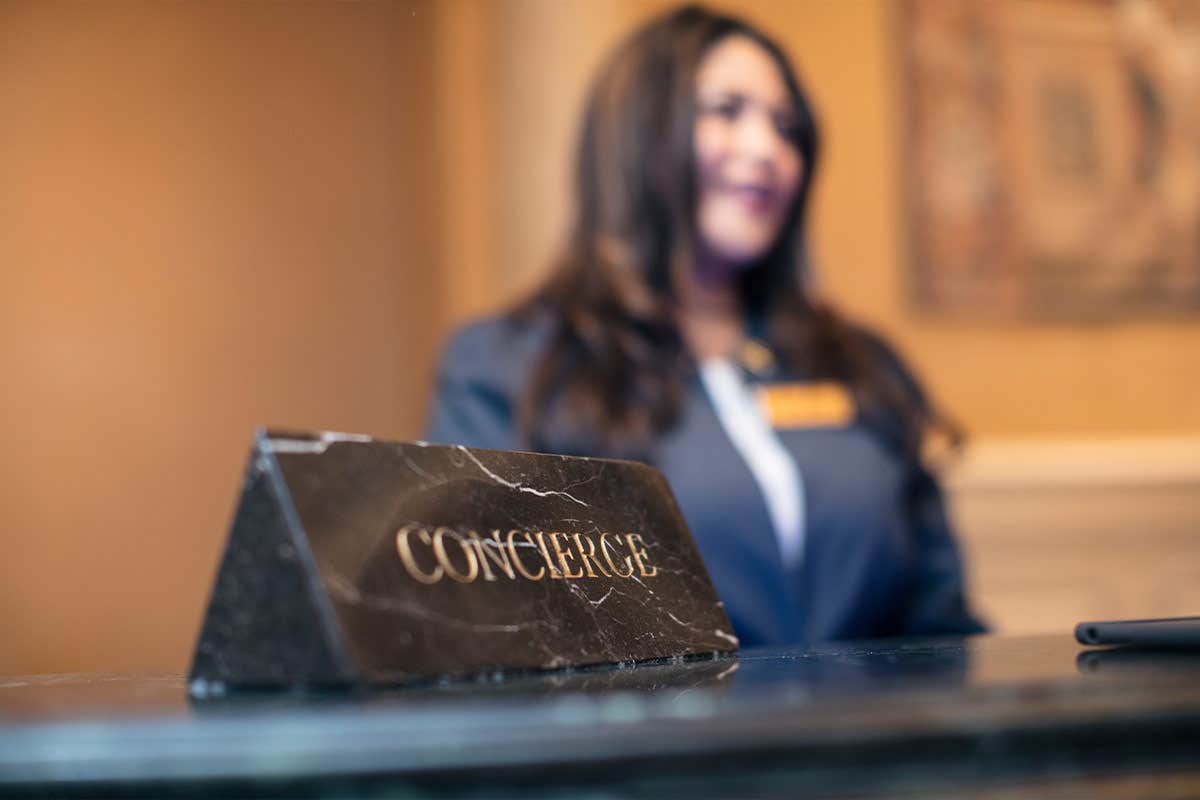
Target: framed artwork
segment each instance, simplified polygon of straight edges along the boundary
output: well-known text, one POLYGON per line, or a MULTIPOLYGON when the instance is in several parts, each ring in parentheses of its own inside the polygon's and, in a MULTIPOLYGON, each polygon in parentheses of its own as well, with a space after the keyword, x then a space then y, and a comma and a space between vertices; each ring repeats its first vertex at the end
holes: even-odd
POLYGON ((936 314, 1055 319, 1200 316, 1200 1, 1182 0, 905 0, 901 17, 907 137, 907 207, 912 297, 920 309, 936 314))

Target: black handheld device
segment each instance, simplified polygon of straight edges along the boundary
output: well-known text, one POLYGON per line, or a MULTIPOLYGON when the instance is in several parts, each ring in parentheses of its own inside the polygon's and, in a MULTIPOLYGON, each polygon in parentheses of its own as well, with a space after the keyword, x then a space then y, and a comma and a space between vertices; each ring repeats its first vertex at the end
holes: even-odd
POLYGON ((1075 631, 1076 638, 1082 645, 1126 645, 1171 648, 1200 648, 1200 617, 1178 617, 1174 618, 1082 622, 1077 625, 1075 631))

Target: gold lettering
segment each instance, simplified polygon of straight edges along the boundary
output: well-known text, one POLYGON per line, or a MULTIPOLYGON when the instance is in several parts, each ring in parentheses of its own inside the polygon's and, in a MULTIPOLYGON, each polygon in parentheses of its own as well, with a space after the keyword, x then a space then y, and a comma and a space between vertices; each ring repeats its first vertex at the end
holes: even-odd
POLYGON ((482 574, 485 581, 497 581, 500 573, 514 581, 519 575, 529 580, 611 577, 628 578, 640 573, 643 577, 657 577, 658 569, 650 561, 645 541, 639 533, 618 534, 599 531, 599 548, 591 534, 576 532, 552 532, 511 529, 503 537, 500 529, 494 529, 486 537, 471 529, 463 533, 446 526, 435 527, 432 536, 427 528, 411 522, 396 532, 396 546, 402 565, 412 578, 424 584, 435 584, 447 577, 458 583, 472 583, 482 574), (546 564, 533 572, 518 551, 519 545, 535 549, 546 564), (435 562, 431 569, 423 567, 415 553, 414 539, 431 552, 435 562), (448 538, 456 541, 465 563, 458 556, 458 551, 446 544, 448 538))
POLYGON ((618 577, 627 578, 633 575, 634 569, 630 556, 625 556, 624 562, 628 570, 627 572, 620 571, 612 559, 607 538, 610 534, 607 532, 602 532, 600 536, 600 549, 613 574, 618 577))
POLYGON ((435 567, 433 571, 429 573, 422 572, 413 555, 408 536, 415 531, 419 540, 428 547, 432 544, 429 532, 423 527, 412 525, 406 525, 399 530, 396 537, 398 554, 409 575, 419 582, 427 584, 434 584, 441 580, 444 570, 440 565, 435 567))
POLYGON ((578 573, 572 573, 567 563, 575 556, 570 550, 568 541, 568 548, 564 551, 559 541, 559 537, 566 539, 568 534, 557 532, 553 532, 549 534, 551 543, 557 556, 558 562, 561 566, 563 577, 571 579, 582 578, 584 573, 581 569, 578 573))
POLYGON ((490 538, 485 539, 473 530, 468 531, 468 536, 477 553, 479 561, 484 573, 485 580, 492 581, 497 580, 490 567, 489 560, 493 562, 509 579, 515 579, 516 576, 507 551, 500 539, 500 530, 494 529, 490 538))
POLYGON ((606 577, 612 577, 609 573, 597 559, 596 554, 595 544, 590 537, 580 533, 575 533, 573 536, 577 549, 580 554, 583 565, 587 572, 588 576, 593 578, 597 577, 592 568, 592 564, 606 577), (587 542, 587 550, 585 551, 583 546, 583 542, 587 542))
POLYGON ((444 527, 438 527, 435 531, 433 537, 433 548, 436 555, 447 576, 453 580, 462 583, 468 583, 474 581, 478 574, 479 564, 473 549, 461 535, 452 529, 444 527), (446 551, 444 540, 446 536, 454 538, 459 544, 468 561, 468 570, 465 574, 457 569, 451 561, 446 551))
POLYGON ((532 538, 528 532, 514 529, 508 532, 506 539, 506 545, 508 552, 510 558, 517 571, 521 573, 525 578, 536 581, 544 578, 547 569, 541 566, 536 574, 529 571, 517 553, 516 546, 513 539, 518 535, 524 536, 528 543, 532 546, 534 546, 532 538))
POLYGON ((629 533, 626 537, 630 551, 638 566, 641 575, 647 577, 652 577, 657 575, 657 568, 653 566, 647 567, 645 561, 647 557, 642 538, 638 533, 629 533), (641 549, 635 544, 635 540, 643 545, 641 549))
POLYGON ((550 579, 562 579, 563 576, 552 560, 544 540, 545 532, 539 531, 535 534, 540 552, 547 566, 549 573, 550 579))

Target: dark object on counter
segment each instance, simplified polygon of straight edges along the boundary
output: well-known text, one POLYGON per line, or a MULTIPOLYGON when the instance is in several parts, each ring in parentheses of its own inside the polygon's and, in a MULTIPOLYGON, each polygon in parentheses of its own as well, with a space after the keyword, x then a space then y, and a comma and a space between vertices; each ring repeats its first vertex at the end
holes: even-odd
POLYGON ((1075 629, 1076 639, 1083 645, 1122 645, 1167 648, 1200 648, 1200 617, 1169 618, 1115 621, 1080 622, 1075 629))
POLYGON ((194 656, 190 678, 195 695, 219 694, 231 687, 289 687, 400 683, 481 673, 531 670, 704 655, 735 650, 738 643, 664 477, 650 467, 630 462, 378 441, 346 434, 261 432, 256 438, 238 506, 194 656))

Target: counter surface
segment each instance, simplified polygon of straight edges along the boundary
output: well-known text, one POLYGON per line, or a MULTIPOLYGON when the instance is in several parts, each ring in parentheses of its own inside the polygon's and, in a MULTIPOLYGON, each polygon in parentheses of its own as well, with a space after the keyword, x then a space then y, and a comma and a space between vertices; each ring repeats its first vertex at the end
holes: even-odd
POLYGON ((1067 636, 1028 638, 980 637, 963 640, 894 640, 790 650, 753 651, 688 661, 509 676, 374 691, 235 694, 191 698, 183 676, 47 675, 0 678, 0 790, 64 794, 220 791, 267 795, 371 794, 379 790, 489 796, 629 795, 882 796, 971 796, 1004 787, 1015 798, 1051 785, 1087 788, 1106 797, 1200 793, 1200 653, 1083 649, 1067 636))

